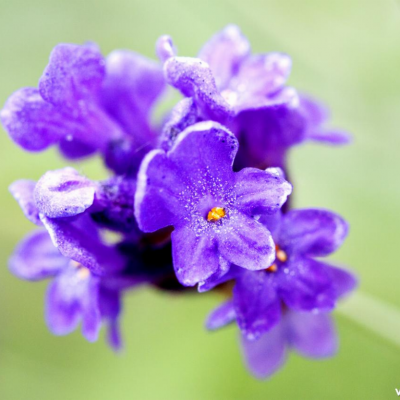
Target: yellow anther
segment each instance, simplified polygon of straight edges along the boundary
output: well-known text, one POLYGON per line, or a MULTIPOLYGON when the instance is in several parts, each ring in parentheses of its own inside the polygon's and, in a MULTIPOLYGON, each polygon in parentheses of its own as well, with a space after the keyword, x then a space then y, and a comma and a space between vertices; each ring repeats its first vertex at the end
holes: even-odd
POLYGON ((212 221, 215 222, 219 220, 224 217, 225 217, 226 214, 224 208, 218 207, 213 207, 209 212, 207 218, 208 221, 212 221))
MULTIPOLYGON (((288 258, 286 252, 279 247, 278 245, 275 245, 276 259, 277 260, 281 262, 283 262, 287 261, 288 258)), ((278 265, 275 263, 265 269, 268 272, 276 272, 278 268, 278 265)))
POLYGON ((279 261, 283 262, 287 261, 287 257, 288 259, 286 252, 280 249, 279 248, 276 252, 276 257, 279 261))
POLYGON ((272 264, 271 266, 266 269, 266 271, 271 272, 276 272, 277 270, 277 266, 276 264, 272 264))

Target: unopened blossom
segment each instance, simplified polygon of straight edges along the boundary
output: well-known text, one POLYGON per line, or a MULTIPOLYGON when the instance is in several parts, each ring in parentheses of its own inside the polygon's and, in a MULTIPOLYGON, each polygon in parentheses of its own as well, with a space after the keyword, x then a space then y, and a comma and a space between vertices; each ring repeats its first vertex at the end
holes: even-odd
MULTIPOLYGON (((67 167, 57 170, 49 171, 42 176, 37 183, 33 185, 33 201, 39 212, 50 218, 63 218, 77 216, 86 213, 100 226, 115 231, 132 235, 139 234, 133 211, 133 202, 136 185, 136 180, 130 177, 124 177, 116 176, 103 181, 94 182, 90 180, 71 167, 67 167)), ((17 195, 16 188, 22 189, 17 182, 11 186, 12 192, 17 195)))

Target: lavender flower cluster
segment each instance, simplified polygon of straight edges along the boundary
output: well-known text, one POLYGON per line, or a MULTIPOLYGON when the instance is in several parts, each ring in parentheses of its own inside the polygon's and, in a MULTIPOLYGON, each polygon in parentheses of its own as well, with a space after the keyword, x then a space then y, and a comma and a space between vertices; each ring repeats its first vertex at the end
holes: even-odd
POLYGON ((334 355, 338 342, 330 315, 338 300, 357 286, 355 279, 349 272, 320 260, 340 247, 348 232, 347 223, 335 213, 320 209, 293 209, 288 201, 293 186, 287 179, 287 155, 290 148, 310 140, 335 145, 348 143, 348 135, 327 125, 328 115, 324 106, 286 85, 291 69, 291 59, 283 53, 251 54, 249 43, 236 26, 228 26, 206 43, 196 58, 177 56, 171 37, 163 36, 157 41, 156 50, 160 61, 156 62, 132 51, 116 50, 104 58, 95 44, 59 44, 54 48, 37 88, 22 88, 10 96, 1 112, 2 124, 14 142, 27 151, 39 152, 55 145, 66 159, 73 161, 97 154, 112 173, 105 181, 92 181, 71 167, 46 172, 38 181, 18 180, 9 189, 28 219, 39 227, 19 244, 10 260, 10 270, 20 278, 33 281, 51 278, 46 300, 46 322, 55 335, 69 334, 81 323, 83 336, 90 341, 96 341, 102 323, 107 323, 109 344, 116 349, 122 347, 119 325, 123 293, 139 286, 150 285, 161 290, 215 292, 226 300, 207 317, 206 326, 212 331, 235 321, 240 330, 244 357, 249 368, 258 378, 268 377, 281 366, 290 348, 307 357, 319 358, 334 355), (182 98, 158 125, 152 115, 168 86, 180 91, 182 98), (117 233, 118 241, 109 241, 109 231, 117 233))

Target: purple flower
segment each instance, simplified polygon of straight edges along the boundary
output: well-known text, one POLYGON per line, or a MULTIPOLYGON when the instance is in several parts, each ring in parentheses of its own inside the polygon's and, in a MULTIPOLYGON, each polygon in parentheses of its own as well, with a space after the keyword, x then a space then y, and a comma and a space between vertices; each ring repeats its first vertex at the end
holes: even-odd
MULTIPOLYGON (((241 338, 242 351, 247 367, 259 379, 267 378, 281 368, 285 362, 288 350, 293 349, 305 357, 319 359, 333 356, 337 352, 338 342, 333 321, 329 313, 316 311, 301 311, 289 308, 284 305, 280 305, 280 319, 268 330, 259 335, 250 337, 242 331, 241 338)), ((238 319, 235 299, 230 299, 211 312, 206 321, 206 325, 209 330, 215 330, 223 327, 238 319)), ((332 284, 335 288, 337 299, 348 295, 356 286, 356 279, 347 271, 329 265, 329 272, 332 284)), ((258 321, 263 321, 261 316, 258 321)), ((264 312, 269 310, 264 308, 264 312)))
POLYGON ((135 199, 135 214, 139 227, 145 232, 152 232, 167 226, 173 226, 175 229, 171 236, 174 267, 179 281, 184 285, 191 286, 203 281, 213 275, 223 274, 227 271, 229 262, 251 270, 263 269, 274 260, 275 255, 272 238, 267 228, 253 218, 261 214, 272 214, 278 211, 292 190, 290 184, 284 180, 280 170, 270 169, 265 171, 249 168, 236 173, 232 172, 232 165, 237 149, 237 141, 233 134, 221 125, 210 122, 202 122, 187 128, 179 137, 170 151, 154 150, 146 156, 140 168, 135 199))
POLYGON ((329 265, 314 258, 326 256, 333 252, 341 245, 347 234, 347 224, 342 218, 331 212, 323 210, 308 209, 310 210, 293 210, 284 215, 278 223, 274 220, 268 224, 274 238, 276 249, 276 258, 270 265, 264 265, 264 271, 246 271, 240 268, 234 268, 224 277, 217 279, 211 279, 200 286, 200 290, 207 290, 223 282, 234 278, 236 282, 233 291, 233 301, 231 305, 234 309, 235 318, 244 336, 251 340, 257 339, 275 326, 281 320, 281 303, 283 302, 289 309, 300 312, 312 312, 316 313, 332 311, 339 297, 355 287, 355 280, 352 275, 343 270, 329 265))
POLYGON ((285 167, 286 153, 290 147, 308 140, 314 140, 336 145, 347 143, 350 137, 344 132, 333 130, 325 126, 328 116, 326 110, 318 103, 305 96, 299 96, 293 88, 285 86, 291 70, 291 60, 287 55, 280 53, 270 53, 255 55, 250 54, 250 45, 237 26, 229 25, 206 43, 197 58, 177 57, 171 52, 165 58, 164 69, 168 83, 180 90, 184 96, 193 98, 197 108, 198 117, 204 120, 211 119, 226 124, 238 137, 240 145, 235 165, 235 171, 245 167, 255 167, 263 169, 270 166, 285 167))
POLYGON ((113 280, 112 275, 107 278, 100 277, 91 272, 89 265, 76 261, 75 257, 71 258, 63 256, 57 247, 55 247, 47 231, 43 229, 39 229, 27 236, 17 247, 9 262, 10 268, 13 273, 22 279, 35 281, 53 277, 47 293, 46 306, 46 320, 51 332, 57 335, 64 335, 74 331, 81 320, 82 322, 82 333, 87 340, 93 341, 97 339, 102 320, 106 320, 109 326, 109 341, 111 346, 118 349, 121 343, 118 325, 118 320, 120 312, 120 292, 122 287, 118 289, 112 286, 113 280))
POLYGON ((235 25, 229 25, 209 41, 199 53, 198 58, 178 57, 171 57, 165 60, 164 69, 168 83, 180 90, 183 95, 194 98, 205 119, 212 119, 223 122, 228 118, 236 115, 243 110, 252 109, 295 101, 297 97, 296 93, 293 89, 284 87, 291 68, 291 60, 287 55, 280 53, 271 53, 260 55, 250 55, 250 44, 235 25))
MULTIPOLYGON (((304 357, 319 359, 333 356, 337 352, 338 342, 333 321, 329 313, 298 312, 283 306, 281 318, 277 324, 257 338, 249 338, 245 335, 241 334, 241 343, 243 355, 247 366, 252 373, 259 379, 267 378, 284 365, 288 350, 294 349, 304 357)), ((207 328, 212 330, 221 328, 236 320, 236 313, 233 301, 229 300, 214 310, 208 317, 206 324, 207 328)), ((342 288, 338 293, 341 298, 349 294, 355 287, 356 283, 354 278, 348 272, 336 268, 335 273, 332 277, 335 285, 342 288)))
POLYGON ((149 114, 154 103, 164 88, 164 80, 161 68, 154 62, 132 52, 124 51, 115 51, 105 60, 97 47, 93 44, 80 45, 60 44, 53 49, 49 63, 40 79, 38 88, 23 88, 14 93, 8 100, 1 112, 1 121, 13 140, 24 149, 30 151, 41 151, 52 145, 58 144, 62 153, 67 157, 73 159, 88 155, 97 150, 103 153, 109 166, 119 173, 136 168, 142 157, 145 149, 150 150, 155 142, 155 136, 149 124, 149 114), (122 155, 133 160, 121 159, 122 155))
MULTIPOLYGON (((26 215, 36 224, 45 227, 32 233, 19 244, 10 260, 10 270, 20 278, 34 281, 49 278, 55 278, 49 287, 46 303, 46 319, 51 332, 61 335, 74 331, 81 320, 83 335, 90 341, 96 340, 102 321, 107 321, 109 328, 108 334, 110 345, 117 350, 121 345, 118 323, 121 306, 120 298, 122 291, 142 283, 150 283, 160 286, 166 279, 171 280, 172 262, 168 252, 170 248, 161 247, 153 248, 144 242, 139 245, 138 236, 129 231, 130 239, 113 246, 104 244, 88 210, 95 207, 97 219, 104 207, 107 211, 102 220, 121 228, 117 223, 121 219, 127 227, 127 213, 119 210, 120 203, 127 200, 117 194, 123 192, 119 184, 120 178, 115 179, 114 186, 110 181, 107 185, 94 183, 78 174, 72 167, 56 171, 49 171, 37 183, 30 181, 18 181, 11 186, 11 192, 18 201, 26 215)), ((132 209, 133 197, 132 189, 129 200, 132 209)))

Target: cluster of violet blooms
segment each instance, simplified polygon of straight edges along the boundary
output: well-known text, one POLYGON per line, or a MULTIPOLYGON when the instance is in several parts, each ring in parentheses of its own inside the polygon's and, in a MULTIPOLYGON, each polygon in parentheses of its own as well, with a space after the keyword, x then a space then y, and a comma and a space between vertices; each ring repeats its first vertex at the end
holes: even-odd
POLYGON ((103 181, 92 181, 71 167, 46 172, 38 181, 20 180, 10 185, 10 190, 28 219, 39 227, 19 244, 10 260, 10 269, 17 277, 33 281, 51 278, 46 301, 46 322, 55 335, 69 334, 81 323, 84 337, 90 341, 96 340, 102 323, 107 323, 109 344, 117 350, 121 345, 119 326, 122 294, 143 284, 174 291, 197 288, 198 292, 215 291, 226 300, 207 317, 206 325, 211 331, 236 321, 241 333, 241 342, 246 363, 255 376, 264 379, 283 365, 288 349, 294 349, 305 357, 319 358, 333 355, 337 348, 337 338, 330 314, 339 299, 355 288, 356 280, 350 273, 320 260, 341 246, 348 232, 347 223, 335 213, 320 209, 292 209, 287 201, 293 189, 287 178, 287 153, 291 147, 307 141, 317 141, 335 145, 348 143, 348 134, 327 127, 328 114, 323 106, 286 85, 291 68, 291 59, 283 53, 251 54, 250 45, 237 27, 230 25, 210 39, 195 58, 177 56, 171 37, 161 36, 156 46, 159 63, 128 50, 116 50, 104 58, 95 44, 59 44, 54 48, 37 88, 23 88, 11 95, 1 112, 2 124, 14 142, 27 151, 39 152, 56 145, 64 157, 72 161, 96 154, 101 156, 113 176, 103 181), (153 111, 169 84, 184 96, 158 125, 152 122, 153 111), (118 243, 108 241, 106 231, 118 232, 118 243))

